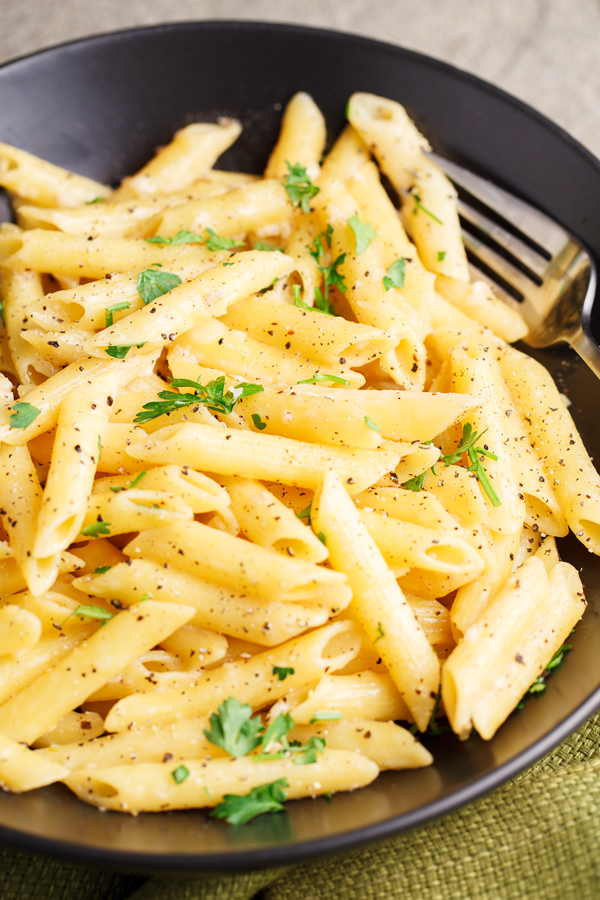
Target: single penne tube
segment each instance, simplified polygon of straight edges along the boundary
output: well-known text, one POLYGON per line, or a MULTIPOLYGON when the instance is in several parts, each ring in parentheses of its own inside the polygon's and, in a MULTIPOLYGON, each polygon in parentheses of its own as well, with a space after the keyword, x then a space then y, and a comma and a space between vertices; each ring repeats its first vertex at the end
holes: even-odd
POLYGON ((289 509, 261 483, 251 479, 239 478, 229 478, 224 482, 231 500, 231 510, 238 522, 241 532, 251 541, 280 553, 286 554, 293 558, 314 563, 323 562, 328 556, 327 549, 311 530, 289 509))
POLYGON ((193 519, 193 511, 183 500, 167 491, 134 488, 125 491, 97 493, 90 497, 81 527, 81 533, 92 538, 104 535, 116 535, 142 531, 154 528, 159 528, 172 522, 189 520, 193 519))
POLYGON ((182 764, 189 774, 182 783, 177 783, 172 774, 175 767, 170 763, 141 763, 135 766, 117 766, 97 771, 85 769, 72 771, 63 781, 76 794, 90 803, 105 808, 132 813, 216 806, 229 794, 245 794, 254 788, 277 779, 285 779, 285 793, 287 800, 357 789, 372 782, 380 772, 378 766, 367 757, 346 751, 325 749, 311 765, 297 766, 292 759, 261 762, 246 758, 207 761, 184 760, 182 764))
POLYGON ((231 307, 222 320, 228 327, 248 333, 259 341, 324 364, 355 367, 362 366, 394 348, 398 341, 379 329, 349 321, 339 316, 331 316, 316 310, 300 308, 267 295, 258 294, 241 300, 231 307))
MULTIPOLYGON (((36 748, 44 748, 70 744, 76 742, 83 744, 98 737, 104 733, 104 722, 101 716, 95 712, 80 712, 72 711, 65 714, 51 731, 41 736, 34 742, 36 748)), ((46 759, 52 759, 51 753, 47 755, 46 759)), ((58 763, 58 759, 52 760, 58 763)))
MULTIPOLYGON (((364 383, 364 376, 350 369, 349 364, 325 364, 255 339, 244 331, 231 328, 214 318, 209 318, 190 329, 177 340, 174 348, 183 353, 203 367, 222 368, 230 374, 277 389, 283 389, 304 380, 332 375, 341 381, 341 386, 361 387, 364 383)), ((334 380, 330 384, 340 383, 334 380)))
POLYGON ((298 92, 288 101, 283 115, 279 137, 271 153, 265 172, 265 178, 284 179, 288 173, 288 165, 299 165, 305 169, 312 180, 317 179, 319 172, 319 162, 325 149, 326 135, 326 125, 323 115, 310 95, 304 92, 298 92))
MULTIPOLYGON (((28 314, 33 324, 47 331, 96 330, 105 328, 110 316, 116 322, 144 306, 144 302, 138 290, 139 273, 113 273, 108 272, 103 278, 70 288, 54 292, 28 304, 28 314)), ((205 253, 203 247, 198 255, 198 244, 172 246, 170 257, 160 266, 185 281, 189 281, 208 269, 227 259, 229 254, 224 252, 205 253)), ((170 247, 158 246, 161 257, 170 247)))
POLYGON ((549 610, 537 620, 536 627, 522 644, 518 652, 524 662, 520 662, 515 655, 508 661, 501 677, 497 680, 484 704, 479 703, 473 717, 474 726, 484 739, 490 739, 505 720, 532 683, 545 669, 548 662, 564 642, 585 611, 586 606, 581 583, 576 568, 560 561, 549 575, 550 597, 549 610))
MULTIPOLYGON (((511 534, 521 529, 525 518, 525 502, 519 488, 519 484, 512 457, 512 448, 507 416, 503 408, 504 384, 498 364, 490 355, 482 352, 475 343, 454 348, 451 355, 452 385, 457 392, 464 392, 466 388, 488 401, 485 405, 469 414, 468 419, 474 433, 481 435, 481 440, 477 445, 494 455, 483 457, 483 464, 492 491, 483 491, 488 509, 488 523, 491 530, 502 533, 511 534)), ((476 458, 479 462, 483 454, 479 453, 476 458)))
POLYGON ((40 620, 36 615, 23 608, 8 602, 0 605, 0 655, 15 655, 36 645, 41 637, 42 627, 40 620))
POLYGON ((515 403, 525 422, 530 442, 534 445, 543 467, 545 476, 556 496, 569 526, 582 543, 596 554, 600 553, 600 478, 585 448, 571 416, 564 404, 560 393, 546 369, 534 360, 511 348, 503 348, 500 355, 502 373, 515 403))
POLYGON ((418 492, 401 488, 381 487, 372 487, 354 498, 356 506, 362 510, 372 511, 429 529, 442 530, 462 536, 462 529, 447 511, 439 500, 432 493, 422 490, 418 492))
POLYGON ((324 625, 330 617, 335 616, 347 606, 351 598, 350 590, 330 592, 318 603, 268 601, 256 595, 238 591, 206 581, 163 563, 133 558, 126 563, 113 565, 110 570, 96 575, 91 573, 72 582, 76 587, 89 594, 120 602, 128 606, 136 602, 145 594, 165 602, 183 603, 194 607, 195 613, 189 624, 203 627, 264 646, 274 646, 297 636, 308 629, 324 625))
POLYGON ((383 171, 401 196, 408 197, 402 210, 410 220, 410 230, 423 263, 429 271, 469 281, 467 260, 461 237, 458 215, 456 190, 444 174, 424 153, 430 148, 425 138, 420 134, 402 106, 397 102, 368 93, 354 93, 349 100, 347 116, 352 125, 372 151, 383 171))
POLYGON ((395 208, 381 181, 379 171, 373 162, 366 162, 355 171, 347 186, 360 207, 361 218, 365 221, 377 223, 378 240, 382 241, 384 264, 389 267, 399 260, 404 260, 403 267, 402 287, 398 289, 402 297, 415 312, 420 337, 424 339, 430 330, 430 309, 434 288, 434 276, 425 269, 419 257, 416 247, 410 242, 395 208))
POLYGON ((454 731, 464 738, 474 726, 484 739, 490 739, 561 645, 585 610, 585 603, 578 574, 570 564, 560 563, 555 566, 549 577, 541 560, 537 556, 527 560, 508 581, 482 619, 472 626, 444 666, 442 688, 444 706, 454 731))
POLYGON ((38 750, 36 756, 43 759, 48 759, 70 770, 87 769, 97 769, 124 764, 130 765, 146 762, 159 762, 175 760, 225 756, 225 751, 208 741, 203 730, 210 727, 209 717, 195 717, 170 725, 150 727, 96 737, 93 741, 67 743, 38 750))
POLYGON ((491 287, 484 281, 469 283, 464 280, 438 275, 435 284, 436 289, 444 299, 471 318, 475 320, 510 344, 527 336, 528 328, 524 319, 518 311, 495 296, 491 287))
POLYGON ((76 707, 117 673, 130 661, 151 648, 193 617, 193 609, 187 606, 148 601, 143 605, 136 605, 116 615, 45 674, 37 679, 0 707, 0 731, 13 739, 30 743, 53 728, 62 716, 76 707), (72 678, 71 672, 78 672, 78 678, 72 678))
POLYGON ((286 254, 294 258, 294 279, 299 279, 302 289, 303 302, 310 306, 314 306, 315 298, 315 289, 320 283, 322 275, 319 267, 321 260, 313 255, 316 239, 320 242, 321 226, 320 216, 313 212, 306 213, 301 210, 295 210, 288 226, 290 233, 286 248, 286 254))
POLYGON ((124 273, 143 270, 157 264, 170 272, 170 265, 181 257, 189 259, 192 252, 200 261, 211 256, 210 251, 201 245, 194 245, 193 249, 188 245, 160 245, 149 243, 145 240, 135 239, 96 237, 89 240, 85 235, 71 235, 44 229, 34 229, 17 234, 0 235, 0 259, 3 265, 16 270, 53 271, 54 274, 76 278, 104 279, 107 273, 124 273))
POLYGON ((168 465, 149 469, 127 475, 120 475, 98 479, 94 483, 94 494, 110 492, 117 493, 114 489, 128 490, 136 482, 135 486, 139 487, 145 491, 165 491, 177 497, 191 508, 194 514, 202 513, 214 510, 222 510, 229 507, 231 503, 228 493, 220 484, 202 473, 187 466, 168 465))
POLYGON ((40 757, 28 748, 5 735, 0 733, 0 785, 4 790, 16 793, 32 790, 61 780, 68 775, 68 769, 49 759, 40 757))
POLYGON ((209 123, 193 123, 179 130, 167 145, 159 149, 155 156, 136 174, 124 179, 122 185, 113 195, 114 199, 165 193, 165 194, 184 189, 200 178, 205 177, 221 154, 233 144, 243 129, 238 121, 230 119, 225 119, 217 124, 209 123))
POLYGON ((454 648, 455 642, 452 632, 450 614, 448 609, 437 600, 424 598, 408 595, 407 599, 419 623, 423 629, 429 642, 436 650, 438 656, 444 657, 454 648))
MULTIPOLYGON (((184 671, 180 661, 174 654, 163 649, 155 650, 146 653, 134 660, 90 696, 85 703, 112 702, 134 694, 153 692, 162 687, 176 687, 183 691, 197 679, 200 665, 214 662, 209 648, 203 648, 206 652, 196 659, 195 665, 192 669, 184 671)), ((222 659, 224 654, 218 654, 222 659)))
POLYGON ((484 524, 467 533, 484 563, 484 569, 476 579, 458 588, 451 610, 452 630, 457 640, 463 637, 469 627, 482 616, 515 567, 515 562, 520 539, 520 533, 504 535, 491 532, 484 524))
POLYGON ((348 123, 344 128, 323 160, 321 166, 320 181, 326 182, 336 179, 346 184, 351 180, 355 172, 367 161, 371 159, 369 149, 352 126, 348 123))
POLYGON ((304 744, 312 737, 321 737, 326 740, 328 748, 349 751, 365 756, 375 762, 380 770, 418 768, 429 765, 433 762, 433 756, 409 731, 393 722, 381 722, 371 719, 342 720, 317 723, 313 725, 298 725, 288 734, 289 740, 298 740, 304 744))
POLYGON ((308 443, 279 436, 239 430, 223 429, 196 423, 185 423, 160 429, 143 441, 134 441, 127 449, 129 456, 137 461, 151 464, 178 463, 191 465, 195 468, 224 475, 235 475, 316 489, 326 468, 334 468, 348 485, 351 494, 359 493, 376 482, 381 476, 395 469, 401 457, 414 451, 413 445, 390 442, 383 450, 372 450, 335 447, 308 443))
POLYGON ((241 661, 226 663, 214 670, 207 670, 182 692, 181 688, 162 688, 150 693, 134 695, 121 699, 111 710, 106 721, 107 731, 125 731, 133 722, 139 725, 175 722, 190 716, 206 714, 228 697, 233 696, 256 709, 272 703, 284 696, 293 696, 295 692, 316 681, 327 671, 334 671, 346 665, 358 652, 361 639, 355 626, 349 622, 336 622, 241 661), (274 670, 282 667, 295 670, 282 681, 274 670))
POLYGON ((3 298, 3 313, 2 320, 5 325, 5 334, 11 359, 19 381, 24 385, 35 385, 58 371, 58 366, 49 358, 44 349, 35 348, 23 338, 33 324, 29 316, 29 307, 41 298, 44 292, 40 273, 31 271, 17 272, 4 268, 0 273, 0 288, 3 298))
POLYGON ((153 199, 147 201, 113 203, 100 203, 82 206, 71 209, 61 208, 47 208, 25 205, 19 206, 17 213, 18 224, 25 229, 45 228, 73 234, 109 237, 143 238, 151 234, 159 217, 164 205, 153 199))
POLYGON ((330 554, 329 560, 333 568, 346 574, 353 593, 353 613, 380 654, 396 686, 411 712, 420 730, 426 730, 439 684, 439 662, 392 573, 337 474, 330 470, 325 475, 312 503, 311 518, 313 529, 323 537, 330 554))
POLYGON ((329 600, 333 592, 341 589, 342 600, 348 595, 346 579, 341 573, 319 567, 314 564, 282 555, 274 551, 194 521, 181 521, 138 535, 123 548, 123 552, 131 558, 148 558, 157 562, 167 563, 196 577, 241 591, 249 591, 267 599, 313 601, 329 600))
POLYGON ((263 392, 242 399, 235 409, 249 425, 255 427, 254 417, 258 414, 262 432, 310 442, 372 449, 381 446, 384 438, 403 442, 430 441, 453 423, 461 420, 469 410, 482 403, 481 399, 467 395, 385 390, 331 389, 324 385, 300 385, 279 391, 266 387, 263 392))
POLYGON ((215 315, 223 315, 229 305, 244 296, 269 285, 274 278, 287 274, 292 266, 292 260, 283 254, 250 251, 236 255, 227 269, 221 264, 204 272, 196 278, 181 284, 144 307, 102 331, 87 343, 88 352, 105 354, 105 348, 112 346, 132 346, 147 343, 155 345, 173 341, 182 333, 188 330, 205 318, 215 315))
MULTIPOLYGON (((143 438, 146 433, 139 426, 113 423, 108 423, 102 437, 102 445, 98 465, 99 471, 109 474, 122 474, 132 469, 137 470, 140 466, 133 465, 131 459, 126 453, 128 443, 143 438)), ((32 440, 29 445, 33 459, 39 464, 49 466, 51 461, 56 432, 50 431, 32 440)))
POLYGON ((43 559, 67 549, 82 529, 102 448, 102 442, 108 423, 110 409, 118 392, 137 372, 139 364, 107 368, 94 379, 80 385, 78 390, 63 398, 58 419, 50 466, 39 513, 34 550, 34 556, 43 559))
POLYGON ((107 198, 112 194, 112 190, 107 186, 88 178, 64 169, 25 151, 2 142, 0 146, 0 186, 16 195, 40 206, 56 206, 71 207, 94 200, 98 197, 107 198))
POLYGON ((484 569, 484 560, 478 552, 464 537, 437 529, 426 528, 369 510, 361 509, 359 515, 389 566, 415 568, 453 574, 458 572, 475 577, 484 569))
POLYGON ((385 373, 404 389, 423 390, 426 358, 425 349, 419 334, 418 316, 413 308, 403 297, 395 286, 387 290, 384 281, 387 271, 385 249, 382 241, 373 239, 362 253, 356 254, 356 239, 349 222, 360 215, 359 205, 341 182, 333 181, 323 187, 315 202, 325 221, 333 227, 332 242, 332 260, 340 260, 338 271, 350 288, 344 294, 358 322, 378 328, 393 336, 397 342, 395 349, 383 354, 378 363, 385 373))
POLYGON ((315 687, 310 690, 306 699, 294 706, 292 698, 288 698, 291 704, 290 709, 294 723, 307 725, 318 719, 318 713, 323 711, 338 713, 343 721, 368 718, 380 721, 398 720, 412 721, 412 715, 389 674, 377 673, 370 670, 365 670, 348 675, 324 675, 315 687))
POLYGON ((219 196, 204 198, 173 207, 164 211, 156 227, 156 234, 167 237, 175 236, 181 230, 189 230, 206 238, 210 233, 204 234, 209 228, 219 236, 244 236, 250 231, 255 232, 266 226, 278 226, 290 219, 292 210, 285 188, 276 180, 261 180, 249 183, 219 196))
POLYGON ((35 329, 30 329, 23 333, 22 337, 25 342, 41 354, 45 354, 57 372, 60 367, 79 361, 87 356, 85 348, 86 342, 93 336, 93 332, 71 330, 67 332, 52 332, 35 329))
MULTIPOLYGON (((5 598, 20 591, 27 589, 27 582, 23 571, 14 558, 0 558, 0 596, 5 598)), ((59 556, 58 575, 67 572, 72 572, 76 569, 81 567, 81 562, 76 558, 70 554, 62 552, 59 556)))
POLYGON ((99 360, 92 358, 83 359, 58 372, 46 381, 28 392, 26 402, 38 412, 25 427, 14 421, 13 415, 20 410, 14 408, 22 401, 17 401, 9 407, 0 408, 0 439, 8 444, 21 445, 51 429, 56 425, 63 400, 68 396, 81 390, 84 385, 90 385, 95 379, 115 377, 117 384, 123 384, 140 372, 154 365, 156 354, 148 354, 131 360, 99 360))
POLYGON ((45 557, 36 557, 33 552, 35 540, 37 521, 42 501, 42 491, 37 472, 32 460, 27 446, 13 446, 2 443, 0 447, 0 517, 7 532, 15 560, 21 571, 29 589, 33 594, 41 595, 48 591, 59 573, 60 557, 57 553, 45 557))
POLYGON ((214 663, 224 658, 227 653, 228 642, 225 636, 195 624, 189 623, 184 625, 162 640, 160 646, 177 657, 184 669, 191 669, 203 664, 214 663))

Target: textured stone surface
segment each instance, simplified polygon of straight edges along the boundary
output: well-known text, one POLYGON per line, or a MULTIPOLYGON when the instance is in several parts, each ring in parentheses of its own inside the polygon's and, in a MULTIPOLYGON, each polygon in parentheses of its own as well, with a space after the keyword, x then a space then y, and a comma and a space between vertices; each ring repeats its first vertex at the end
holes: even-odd
POLYGON ((342 0, 327 3, 322 0, 147 0, 59 0, 54 4, 41 0, 0 0, 0 61, 81 36, 139 25, 195 19, 245 19, 298 23, 347 31, 391 41, 452 63, 495 83, 544 112, 600 157, 600 0, 399 0, 342 0))

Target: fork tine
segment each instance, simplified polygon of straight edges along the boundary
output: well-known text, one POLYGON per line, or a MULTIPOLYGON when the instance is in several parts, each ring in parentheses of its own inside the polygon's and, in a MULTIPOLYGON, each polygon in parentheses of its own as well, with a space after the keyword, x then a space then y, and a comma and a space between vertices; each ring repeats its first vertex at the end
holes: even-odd
POLYGON ((458 165, 433 153, 429 156, 452 180, 489 208, 494 211, 554 256, 559 252, 569 238, 567 232, 547 216, 513 195, 458 165))
POLYGON ((479 260, 492 271, 496 273, 506 282, 512 286, 525 297, 531 296, 536 289, 536 285, 525 275, 492 249, 467 232, 463 232, 464 245, 479 260))
POLYGON ((458 205, 459 213, 463 219, 476 226, 479 230, 487 235, 497 244, 521 262, 540 278, 542 278, 548 265, 548 261, 521 240, 503 228, 463 201, 459 200, 458 205))

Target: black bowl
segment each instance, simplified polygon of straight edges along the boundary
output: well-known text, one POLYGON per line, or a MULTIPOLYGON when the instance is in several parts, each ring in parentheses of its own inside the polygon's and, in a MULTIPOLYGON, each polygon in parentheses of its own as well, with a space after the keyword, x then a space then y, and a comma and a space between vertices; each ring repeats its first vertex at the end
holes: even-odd
MULTIPOLYGON (((370 91, 402 102, 437 150, 490 177, 549 213, 586 244, 596 261, 600 256, 600 163, 560 129, 512 97, 456 69, 406 50, 353 36, 292 26, 230 22, 200 22, 128 31, 67 44, 9 64, 0 69, 0 139, 99 180, 114 183, 137 168, 183 124, 230 113, 244 122, 244 134, 220 161, 220 167, 261 172, 277 135, 282 107, 296 90, 309 91, 324 112, 332 139, 342 127, 346 100, 353 91, 370 91)), ((590 607, 572 639, 573 651, 540 700, 530 699, 522 713, 513 715, 489 743, 475 737, 463 744, 449 734, 425 740, 435 755, 435 765, 423 770, 385 773, 367 788, 332 798, 290 802, 285 813, 262 817, 238 829, 214 822, 201 811, 141 815, 135 818, 87 807, 61 786, 0 798, 0 840, 33 850, 111 866, 140 870, 253 868, 287 863, 381 839, 439 816, 489 791, 538 759, 571 733, 600 705, 600 564, 574 538, 561 543, 564 557, 581 568, 590 607)), ((591 454, 600 459, 600 393, 597 380, 568 349, 535 353, 553 372, 573 400, 572 411, 591 454)))

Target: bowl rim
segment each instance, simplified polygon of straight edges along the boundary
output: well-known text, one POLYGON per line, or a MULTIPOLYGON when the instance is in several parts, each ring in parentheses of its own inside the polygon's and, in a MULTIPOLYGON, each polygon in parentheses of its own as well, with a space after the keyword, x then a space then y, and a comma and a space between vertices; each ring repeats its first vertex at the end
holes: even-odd
MULTIPOLYGON (((0 841, 24 850, 85 864, 139 873, 183 871, 248 871, 290 864, 355 850, 360 847, 387 839, 426 824, 484 796, 535 763, 568 737, 600 707, 599 686, 563 720, 532 745, 513 758, 451 793, 409 812, 327 837, 278 846, 204 854, 181 854, 102 849, 86 844, 75 844, 0 825, 0 841)), ((559 125, 520 99, 474 74, 431 56, 390 42, 343 31, 295 24, 241 19, 227 20, 210 18, 128 27, 61 42, 7 60, 0 64, 0 79, 5 69, 18 69, 46 56, 58 54, 87 45, 101 45, 119 39, 133 39, 143 34, 192 31, 196 30, 261 31, 279 35, 283 32, 323 37, 370 46, 375 50, 415 60, 428 67, 439 70, 457 80, 474 85, 517 109, 549 130, 600 173, 600 160, 559 125)))

